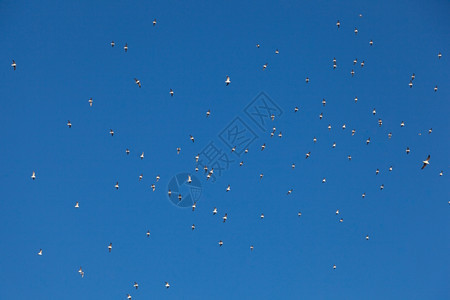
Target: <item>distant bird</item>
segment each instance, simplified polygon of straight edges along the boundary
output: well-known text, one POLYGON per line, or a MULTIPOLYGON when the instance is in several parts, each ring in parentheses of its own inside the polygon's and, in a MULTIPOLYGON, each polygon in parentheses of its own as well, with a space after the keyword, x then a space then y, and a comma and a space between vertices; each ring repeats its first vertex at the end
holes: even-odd
POLYGON ((437 84, 434 88, 434 92, 437 92, 438 89, 437 84))
POLYGON ((126 150, 126 154, 129 155, 130 154, 130 150, 127 148, 126 150))
POLYGON ((366 235, 366 240, 369 240, 369 235, 366 235))
POLYGON ((400 125, 402 127, 406 126, 405 125, 404 121, 402 121, 400 125))
POLYGON ((194 230, 195 228, 195 224, 193 224, 192 223, 191 230, 194 230))
POLYGON ((322 101, 322 104, 325 108, 326 104, 326 100, 324 98, 322 101))
POLYGON ((352 157, 350 156, 352 155, 348 155, 348 160, 351 160, 352 157))
POLYGON ((353 64, 354 66, 357 62, 357 58, 355 58, 353 62, 353 64))
POLYGON ((438 54, 438 59, 441 59, 442 55, 440 51, 438 54))
POLYGON ((226 193, 227 192, 231 190, 231 186, 229 184, 226 189, 226 193))
POLYGON ((127 52, 128 48, 127 42, 124 47, 124 51, 127 52))
POLYGON ((323 117, 323 113, 320 113, 319 117, 320 121, 323 117))
POLYGON ((370 136, 366 141, 366 145, 368 145, 370 142, 370 136))
POLYGON ((260 175, 260 179, 262 179, 264 175, 263 174, 262 172, 260 175))
POLYGON ((190 183, 192 182, 192 179, 190 175, 188 175, 188 177, 187 182, 190 183))
POLYGON ((369 45, 372 46, 373 44, 373 40, 370 40, 369 45))
POLYGON ((279 50, 277 48, 275 51, 275 54, 279 54, 279 50))
POLYGON ((157 183, 160 179, 160 176, 158 174, 156 177, 156 181, 157 183))
POLYGON ((230 77, 228 76, 226 76, 226 80, 225 81, 227 87, 231 82, 230 77))
POLYGON ((339 213, 339 209, 336 210, 336 215, 340 214, 339 213))
POLYGON ((209 109, 206 113, 206 117, 209 117, 211 112, 210 111, 209 109))
POLYGON ((379 173, 379 169, 376 170, 376 175, 380 174, 379 173))
POLYGON ((352 78, 353 77, 355 73, 353 69, 351 71, 352 78))
POLYGON ((328 125, 328 130, 331 130, 331 124, 328 125))
POLYGON ((181 148, 178 147, 177 150, 177 154, 180 154, 181 148))
POLYGON ((343 218, 340 218, 339 222, 342 223, 343 222, 343 218))
POLYGON ((292 193, 293 189, 289 189, 291 190, 288 190, 287 195, 290 195, 292 193))
POLYGON ((143 151, 141 155, 140 156, 141 161, 144 157, 144 152, 143 151))
POLYGON ((384 185, 383 183, 380 187, 380 190, 383 190, 384 189, 384 185))
POLYGON ((361 67, 364 67, 365 62, 363 60, 361 63, 361 67))
POLYGON ((409 83, 409 87, 412 88, 413 86, 412 79, 409 83))
POLYGON ((156 188, 155 184, 151 184, 151 188, 153 192, 154 192, 156 188))
POLYGON ((110 135, 113 136, 114 136, 114 132, 111 128, 110 130, 110 135))
POLYGON ((252 244, 250 247, 251 252, 252 251, 253 251, 254 248, 252 244))
POLYGON ((391 131, 388 135, 388 139, 391 139, 392 135, 391 131))
POLYGON ((354 32, 356 36, 358 32, 358 29, 355 27, 354 32))
POLYGON ((157 22, 156 18, 155 18, 152 23, 153 23, 153 26, 156 26, 157 22))
POLYGON ((443 176, 443 170, 441 170, 439 174, 439 176, 443 176))
POLYGON ((393 167, 391 165, 389 168, 389 171, 392 171, 393 169, 393 167))
POLYGON ((430 135, 432 132, 432 128, 430 128, 428 132, 430 135))
POLYGON ((143 174, 140 174, 139 176, 139 180, 140 182, 143 178, 143 174))
POLYGON ((265 218, 263 217, 265 217, 263 213, 261 213, 260 218, 263 219, 265 218))
POLYGON ((297 107, 296 107, 294 108, 294 112, 296 112, 300 109, 297 107))
POLYGON ((307 82, 305 83, 309 83, 310 80, 309 77, 306 77, 305 81, 307 82))
POLYGON ((342 129, 345 130, 346 128, 346 124, 343 124, 342 129))
POLYGON ((173 97, 174 93, 173 89, 172 90, 171 88, 169 92, 172 97, 173 97))
POLYGON ((295 167, 295 163, 291 163, 293 164, 291 166, 293 170, 295 167))
POLYGON ((332 148, 335 148, 336 146, 336 142, 334 142, 332 146, 332 148))
POLYGON ((306 159, 310 156, 311 152, 308 152, 306 155, 305 159, 306 157, 306 159))
POLYGON ((406 149, 406 154, 409 154, 410 152, 410 148, 408 146, 406 149))
POLYGON ((223 241, 221 239, 219 242, 219 246, 221 247, 223 245, 223 241))
POLYGON ((35 180, 36 179, 36 175, 35 171, 33 171, 31 177, 32 180, 35 180))
POLYGON ((425 158, 427 159, 423 161, 423 165, 421 169, 424 169, 428 164, 429 166, 430 155, 427 156, 429 157, 425 158))
POLYGON ((74 207, 77 208, 79 208, 79 202, 77 201, 74 207))
POLYGON ((265 147, 265 142, 261 147, 261 151, 263 151, 264 150, 266 146, 265 147))
POLYGON ((70 120, 68 120, 67 125, 70 129, 72 126, 72 122, 71 124, 70 120))
POLYGON ((217 209, 215 206, 213 210, 213 215, 216 215, 217 213, 217 209))
POLYGON ((165 282, 165 287, 168 289, 170 286, 171 285, 167 282, 165 282))
POLYGON ((150 231, 148 230, 146 234, 148 238, 149 236, 150 238, 150 231))
POLYGON ((108 250, 110 254, 112 250, 112 243, 110 243, 108 247, 108 250))
POLYGON ((315 143, 317 142, 317 138, 315 136, 313 139, 314 144, 315 143))
POLYGON ((129 294, 127 294, 127 300, 131 300, 132 298, 133 297, 129 294))
POLYGON ((326 179, 325 176, 322 180, 322 183, 326 183, 326 179))
POLYGON ((41 248, 38 253, 39 256, 42 256, 43 252, 43 251, 41 248))
POLYGON ((194 143, 194 138, 191 134, 190 136, 190 140, 194 143))
POLYGON ((12 60, 12 62, 11 67, 12 65, 14 72, 16 69, 16 64, 15 60, 12 60))
POLYGON ((93 103, 93 99, 91 98, 90 97, 89 102, 90 107, 92 107, 93 103))
POLYGON ((352 135, 353 137, 356 132, 356 130, 354 129, 352 129, 352 135))
POLYGON ((140 80, 139 80, 136 78, 134 78, 135 82, 139 87, 140 88, 141 88, 141 84, 140 80))
POLYGON ((339 30, 340 26, 340 22, 341 21, 337 20, 336 25, 338 28, 339 30))
POLYGON ((78 271, 82 278, 84 277, 84 270, 83 272, 82 267, 80 267, 78 271))
POLYGON ((115 42, 113 41, 111 41, 110 45, 111 43, 111 47, 114 47, 115 46, 115 42))
POLYGON ((260 44, 256 44, 256 47, 259 48, 260 48, 260 44))
POLYGON ((362 198, 365 198, 366 194, 364 192, 362 195, 362 198))
POLYGON ((412 82, 415 78, 415 74, 414 72, 411 76, 411 80, 412 82))
POLYGON ((333 269, 336 269, 336 265, 333 265, 333 269))
POLYGON ((226 212, 223 218, 223 222, 224 224, 227 220, 227 214, 226 212))
POLYGON ((262 69, 265 70, 267 68, 268 64, 269 63, 266 63, 264 64, 262 69))
POLYGON ((118 191, 119 188, 119 186, 118 182, 116 182, 115 187, 118 191))
POLYGON ((380 119, 379 118, 378 123, 379 127, 383 126, 382 125, 382 120, 380 119))
POLYGON ((298 212, 298 217, 301 217, 302 214, 300 213, 302 212, 298 212))
POLYGON ((355 97, 354 100, 356 104, 358 100, 358 97, 355 97))

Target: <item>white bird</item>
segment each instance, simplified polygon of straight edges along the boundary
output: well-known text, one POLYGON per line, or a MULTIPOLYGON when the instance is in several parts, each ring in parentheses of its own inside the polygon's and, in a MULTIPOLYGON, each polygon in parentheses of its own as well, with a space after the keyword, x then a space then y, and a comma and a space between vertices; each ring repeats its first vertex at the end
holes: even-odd
POLYGON ((156 18, 155 18, 152 23, 154 27, 157 23, 156 18))
POLYGON ((301 217, 302 214, 300 213, 302 212, 298 212, 298 217, 301 217))
POLYGON ((307 152, 309 153, 306 153, 306 159, 309 157, 311 152, 307 152))
POLYGON ((192 223, 191 230, 194 230, 195 228, 195 224, 193 224, 192 223))
POLYGON ((317 142, 317 138, 315 136, 313 139, 314 144, 315 143, 317 142))
POLYGON ((173 88, 172 90, 171 88, 169 92, 172 97, 174 94, 173 88))
POLYGON ((358 32, 358 29, 355 27, 354 32, 356 36, 358 32))
POLYGON ((353 77, 355 73, 353 69, 351 71, 352 78, 353 77))
POLYGON ((326 105, 326 101, 323 97, 322 103, 325 108, 326 105))
POLYGON ((74 207, 77 208, 79 208, 79 202, 77 201, 74 207))
POLYGON ((440 51, 438 54, 438 59, 441 59, 442 55, 440 51))
POLYGON ((143 178, 143 174, 140 174, 139 176, 139 180, 140 182, 143 178))
POLYGON ((336 147, 336 143, 334 142, 332 146, 332 148, 335 148, 336 147))
POLYGON ((310 80, 309 77, 306 77, 305 81, 307 82, 305 83, 309 83, 310 80))
POLYGON ((91 98, 88 100, 89 102, 90 107, 92 107, 93 103, 93 99, 91 98))
POLYGON ((228 76, 226 76, 226 80, 225 81, 227 87, 231 82, 230 77, 228 76))
POLYGON ((322 183, 326 183, 326 179, 325 176, 322 180, 322 183))
POLYGON ((339 213, 339 209, 336 210, 336 215, 340 214, 339 213))
POLYGON ((221 239, 219 242, 219 246, 221 247, 223 245, 223 241, 221 239))
POLYGON ((146 234, 148 238, 149 236, 150 238, 150 231, 148 230, 146 234))
POLYGON ((373 44, 373 40, 370 40, 369 45, 372 46, 373 44))
POLYGON ((110 135, 113 136, 114 136, 114 132, 111 128, 110 130, 110 135))
POLYGON ((36 178, 35 170, 34 172, 33 170, 31 177, 32 180, 35 180, 36 178))
POLYGON ((111 43, 111 47, 114 47, 115 45, 114 41, 111 41, 110 45, 111 43))
POLYGON ((108 251, 111 252, 112 250, 112 244, 111 242, 108 246, 108 251))
POLYGON ((15 60, 12 60, 12 62, 11 67, 12 65, 14 72, 16 69, 16 64, 15 60))
POLYGON ((192 182, 192 179, 190 175, 188 175, 188 177, 187 182, 190 183, 192 182))
POLYGON ((356 104, 358 100, 358 97, 355 97, 354 100, 356 104))
POLYGON ((144 152, 142 152, 142 154, 140 155, 141 161, 144 157, 144 152))
POLYGON ((261 151, 263 151, 264 150, 266 146, 265 147, 265 142, 261 147, 261 151))
POLYGON ((190 136, 190 140, 194 143, 194 138, 191 134, 190 136))
POLYGON ((127 299, 129 300, 133 299, 132 298, 130 294, 127 294, 127 299))
POLYGON ((181 148, 178 147, 177 150, 177 154, 180 154, 181 148))
POLYGON ((293 164, 291 166, 293 170, 295 167, 295 163, 291 163, 293 164))
POLYGON ((140 89, 141 87, 141 83, 139 79, 135 78, 134 77, 135 82, 139 87, 140 89))
POLYGON ((406 124, 402 121, 400 125, 402 126, 400 127, 404 127, 405 125, 406 124))
POLYGON ((116 182, 115 187, 117 189, 119 189, 119 185, 118 182, 116 182))
POLYGON ((84 270, 83 272, 82 267, 80 267, 78 271, 82 278, 84 277, 84 270))
POLYGON ((254 248, 252 244, 250 247, 251 252, 252 251, 253 251, 254 248))
POLYGON ((156 177, 156 181, 157 183, 160 179, 160 176, 158 174, 156 177))
POLYGON ((331 130, 331 124, 328 125, 328 130, 331 130))
POLYGON ((336 25, 339 29, 340 27, 340 21, 338 19, 336 25))
POLYGON ((336 269, 336 265, 333 265, 333 269, 336 269))
POLYGON ((265 217, 263 213, 261 213, 260 218, 263 219, 265 218, 263 217, 265 217))
POLYGON ((72 122, 71 124, 70 120, 68 120, 67 125, 70 129, 72 126, 72 122))
POLYGON ((230 185, 228 185, 226 189, 226 192, 230 191, 231 189, 230 185))
POLYGON ((268 64, 269 63, 265 63, 263 66, 263 70, 265 70, 267 68, 268 64))
POLYGON ((361 63, 361 67, 363 67, 365 62, 363 60, 361 63))
POLYGON ((362 198, 365 198, 366 194, 364 192, 362 195, 362 198))
POLYGON ((167 282, 165 282, 165 287, 168 288, 170 287, 170 284, 167 282))
POLYGON ((383 190, 384 189, 384 185, 383 183, 380 187, 380 190, 383 190))
POLYGON ((209 117, 211 112, 210 111, 209 109, 206 113, 206 117, 209 117))
POLYGON ((294 112, 296 112, 300 109, 297 107, 296 107, 294 108, 294 112))
POLYGON ((213 215, 216 215, 217 213, 217 209, 215 206, 213 210, 213 215))
POLYGON ((409 83, 409 87, 412 88, 413 86, 412 79, 409 83))
POLYGON ((366 145, 368 145, 370 142, 370 136, 366 141, 366 145))
POLYGON ((391 165, 389 168, 389 171, 392 171, 393 169, 393 167, 391 165))
POLYGON ((127 148, 126 150, 126 154, 129 155, 130 154, 130 150, 127 148))
POLYGON ((406 154, 409 154, 410 152, 410 148, 408 146, 406 149, 406 154))
POLYGON ((441 170, 439 174, 439 176, 443 176, 443 171, 441 170))
POLYGON ((227 214, 226 212, 223 218, 223 222, 224 224, 227 220, 227 214))
POLYGON ((427 156, 429 157, 425 158, 427 159, 423 161, 423 165, 421 169, 424 169, 428 164, 429 166, 430 155, 427 156))
POLYGON ((279 54, 279 50, 277 48, 275 51, 275 54, 279 54))
POLYGON ((127 42, 124 47, 124 51, 127 52, 128 48, 127 42))
POLYGON ((290 195, 292 193, 293 189, 290 189, 287 193, 287 195, 290 195))
POLYGON ((43 251, 41 248, 38 253, 39 256, 42 256, 43 252, 43 251))
POLYGON ((369 235, 366 235, 366 240, 369 240, 369 235))
POLYGON ((353 137, 356 132, 356 130, 354 129, 352 129, 352 135, 353 137))

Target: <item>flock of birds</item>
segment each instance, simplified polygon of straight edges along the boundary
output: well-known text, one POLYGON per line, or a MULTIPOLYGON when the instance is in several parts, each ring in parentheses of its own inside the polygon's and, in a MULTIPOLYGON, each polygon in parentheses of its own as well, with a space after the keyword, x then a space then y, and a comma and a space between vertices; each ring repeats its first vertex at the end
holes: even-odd
MULTIPOLYGON (((429 154, 421 163, 418 167, 425 168, 430 165, 431 156, 429 154)), ((208 166, 204 166, 204 174, 206 174, 206 179, 209 180, 214 171, 213 168, 208 169, 208 166)), ((225 75, 225 85, 228 86, 231 84, 231 76, 225 75)), ((408 86, 412 89, 415 76, 414 72, 408 86)), ((12 60, 11 66, 15 72, 17 68, 16 61, 12 60)), ((222 218, 223 223, 227 222, 229 214, 225 213, 222 218)), ((37 179, 36 171, 32 171, 31 178, 33 181, 37 179)), ((141 80, 134 78, 136 85, 141 89, 141 80)), ((107 247, 109 254, 113 249, 113 245, 111 241, 107 247)), ((78 272, 82 278, 85 274, 80 265, 78 272)), ((337 69, 337 61, 334 56, 333 61, 333 69, 337 69)), ((188 184, 192 182, 191 174, 185 179, 188 184)), ((93 105, 93 97, 87 100, 91 108, 93 105)), ((217 207, 213 207, 212 214, 215 215, 218 213, 217 207)), ((275 126, 269 136, 274 137, 276 131, 275 126)), ((72 124, 69 119, 66 124, 68 128, 72 128, 72 124)), ((114 185, 115 190, 120 188, 118 180, 114 185)), ((223 241, 219 239, 218 246, 221 247, 225 244, 223 241)), ((133 287, 137 290, 139 286, 138 282, 134 282, 133 287)), ((338 29, 342 26, 339 20, 335 23, 338 29)), ((173 97, 175 92, 171 88, 169 91, 170 96, 173 97)), ((37 255, 43 256, 43 249, 39 249, 37 255)), ((128 50, 128 45, 126 42, 123 48, 126 53, 128 50)), ((113 137, 115 132, 111 128, 108 133, 113 137)), ((311 152, 307 152, 304 159, 308 159, 311 155, 311 152)), ((268 66, 267 62, 262 65, 263 72, 268 66)), ((410 148, 407 146, 405 150, 407 155, 411 152, 410 148)), ((231 185, 227 185, 225 192, 231 191, 231 185)), ((80 208, 79 202, 76 202, 74 206, 77 210, 80 208)), ((167 280, 163 285, 167 288, 171 287, 167 280)), ((371 140, 369 136, 366 141, 366 145, 370 145, 371 140)), ((210 117, 212 111, 208 110, 205 117, 210 117)), ((195 140, 194 137, 190 134, 189 138, 194 144, 195 140)), ((195 161, 198 163, 200 156, 199 154, 195 156, 195 161)), ((266 145, 264 143, 259 150, 264 151, 266 145)), ((130 149, 125 149, 126 155, 130 155, 130 149)), ((151 185, 152 190, 155 191, 156 185, 155 183, 151 185)), ((327 100, 323 99, 322 104, 325 108, 327 100)), ((378 124, 381 128, 383 120, 379 119, 378 124)), ((291 189, 286 192, 288 196, 294 191, 291 189)), ((356 130, 352 128, 351 134, 355 136, 356 130)), ((196 202, 192 206, 192 211, 196 210, 196 202)), ((354 35, 358 35, 358 30, 355 26, 354 35)), ((115 47, 115 41, 110 42, 111 47, 115 47)), ((300 108, 294 107, 294 113, 298 112, 300 108)), ((265 174, 260 172, 259 176, 261 180, 265 174)), ((183 195, 179 194, 177 199, 181 201, 183 195)), ((178 155, 182 151, 179 147, 176 150, 178 155)), ((156 26, 157 22, 154 18, 152 26, 156 26)), ((365 62, 361 61, 359 66, 364 67, 365 62)), ((346 124, 342 124, 342 130, 346 130, 346 124)), ((144 159, 144 151, 140 156, 140 160, 144 159)), ((293 162, 291 166, 293 170, 297 166, 293 162)), ((139 181, 143 179, 143 174, 139 174, 139 181)), ((160 176, 156 175, 156 182, 160 181, 160 176)), ((369 46, 373 46, 374 42, 370 39, 369 46)), ((440 60, 442 55, 439 51, 437 56, 440 60)), ((352 77, 355 73, 353 68, 350 72, 352 77)), ((406 126, 403 120, 400 124, 401 127, 406 126)), ((172 198, 172 193, 169 189, 168 196, 172 198)), ((357 59, 354 59, 353 66, 358 63, 357 59)), ((320 121, 323 117, 323 113, 319 113, 320 121)), ((231 147, 231 152, 235 151, 237 147, 231 147)), ((339 215, 340 212, 338 208, 334 214, 339 215)), ((127 299, 132 299, 131 295, 127 293, 127 299)), ((376 115, 376 109, 373 108, 372 114, 376 115)), ((324 177, 321 182, 326 184, 326 178, 324 177)), ((260 218, 264 220, 264 213, 261 213, 260 218)), ((192 224, 191 229, 195 231, 195 224, 192 224)), ((250 251, 253 251, 254 246, 250 244, 250 251)), ((308 84, 310 80, 307 76, 305 82, 308 84)), ((312 141, 316 144, 317 140, 315 136, 312 141)), ((281 53, 276 48, 275 55, 281 53)), ((282 133, 278 132, 278 137, 282 138, 282 133)), ((392 138, 392 133, 388 133, 388 138, 392 138)), ((381 184, 380 189, 383 190, 385 184, 381 184)), ((150 238, 150 230, 145 234, 150 238)), ((364 239, 369 240, 369 235, 366 235, 364 239)), ((437 84, 434 88, 434 92, 437 92, 437 84)), ((328 130, 331 130, 331 124, 328 124, 328 130)), ((393 166, 389 166, 389 171, 393 170, 393 166)), ((375 173, 378 175, 380 170, 376 169, 375 173)), ((443 176, 443 171, 440 171, 439 176, 443 176)), ((198 165, 194 171, 199 172, 198 165)), ((428 134, 433 133, 430 127, 428 134)), ((256 44, 256 48, 260 48, 260 44, 256 44)), ((356 104, 358 100, 356 96, 354 100, 356 104)), ((333 143, 332 147, 336 148, 336 143, 333 143)), ((245 149, 245 153, 249 153, 249 149, 245 149)), ((351 155, 348 155, 348 160, 352 159, 351 155)), ((343 222, 343 218, 339 218, 339 222, 343 222)), ((362 199, 367 195, 363 192, 362 199)), ((243 166, 243 160, 238 165, 243 166)), ((298 217, 301 217, 301 212, 298 212, 298 217)), ((336 264, 331 267, 336 270, 336 264)), ((275 117, 272 114, 272 121, 275 117)))

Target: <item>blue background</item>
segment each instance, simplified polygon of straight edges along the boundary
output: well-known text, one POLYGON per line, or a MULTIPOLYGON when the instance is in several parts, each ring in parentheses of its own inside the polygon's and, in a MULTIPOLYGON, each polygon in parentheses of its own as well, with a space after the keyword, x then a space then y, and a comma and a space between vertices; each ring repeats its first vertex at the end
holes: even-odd
POLYGON ((5 1, 0 2, 1 45, 0 50, 0 236, 0 299, 125 299, 128 292, 136 299, 443 299, 449 296, 449 137, 450 27, 448 1, 50 1, 5 1), (203 193, 196 210, 176 208, 167 198, 167 183, 174 174, 194 170, 194 156, 226 127, 263 90, 285 111, 273 124, 284 136, 280 139, 265 132, 252 144, 241 168, 237 161, 214 183, 203 180, 203 193), (422 162, 430 153, 431 164, 421 171, 422 162), (412 73, 416 75, 413 88, 407 87, 412 73), (76 272, 81 265, 85 273, 84 279, 76 272), (225 87, 225 76, 231 76, 231 85, 225 87), (337 70, 332 69, 332 58, 337 58, 337 70), (18 65, 15 72, 10 65, 13 58, 18 65), (141 79, 142 89, 135 84, 134 77, 141 79), (37 180, 30 180, 31 172, 36 170, 37 180), (223 213, 228 213, 228 222, 222 223, 223 213), (137 291, 132 287, 135 280, 141 285, 137 291), (106 247, 113 242, 112 254, 106 247), (155 193, 149 186, 156 182, 155 193), (224 192, 229 183, 232 191, 224 192))

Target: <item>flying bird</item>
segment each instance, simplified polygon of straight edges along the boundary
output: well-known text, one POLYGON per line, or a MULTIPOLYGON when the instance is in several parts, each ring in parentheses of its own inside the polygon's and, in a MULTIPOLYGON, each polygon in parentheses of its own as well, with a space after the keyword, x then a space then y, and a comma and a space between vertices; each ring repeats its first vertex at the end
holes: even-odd
POLYGON ((93 99, 91 98, 90 97, 89 102, 90 107, 92 107, 93 103, 93 99))
POLYGON ((12 62, 11 67, 12 65, 14 72, 16 69, 16 64, 15 60, 12 60, 12 62))
POLYGON ((39 256, 42 256, 43 252, 43 251, 41 248, 38 253, 39 256))
POLYGON ((127 52, 128 48, 127 42, 124 47, 124 51, 127 52))
POLYGON ((35 170, 34 172, 33 170, 31 177, 32 180, 35 180, 36 178, 35 170))
POLYGON ((154 27, 155 25, 156 27, 157 22, 156 18, 155 18, 152 23, 154 27))
POLYGON ((338 28, 339 30, 340 26, 340 22, 341 21, 337 20, 336 25, 338 28))
POLYGON ((112 243, 110 243, 108 247, 109 254, 110 252, 111 254, 112 247, 112 243))
POLYGON ((424 169, 428 164, 429 166, 430 155, 427 156, 429 157, 425 158, 427 159, 423 161, 423 165, 421 169, 424 169))
POLYGON ((226 80, 225 81, 227 87, 231 82, 230 77, 228 76, 226 76, 226 80))
POLYGON ((115 45, 114 41, 111 41, 110 45, 111 43, 111 47, 114 47, 115 45))
POLYGON ((72 122, 71 124, 70 120, 68 120, 67 125, 70 129, 72 126, 72 122))
POLYGON ((141 84, 140 80, 139 80, 136 78, 134 78, 135 82, 139 87, 140 88, 141 88, 141 84))

